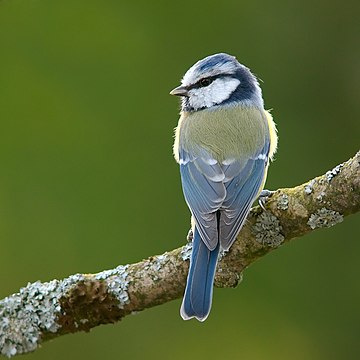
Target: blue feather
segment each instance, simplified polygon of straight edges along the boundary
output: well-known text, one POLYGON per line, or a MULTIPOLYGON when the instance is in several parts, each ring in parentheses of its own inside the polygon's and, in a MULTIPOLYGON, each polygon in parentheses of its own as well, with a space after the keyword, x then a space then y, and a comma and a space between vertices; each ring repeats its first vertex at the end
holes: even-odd
MULTIPOLYGON (((220 233, 219 236, 222 249, 228 250, 236 238, 243 225, 250 210, 251 206, 260 190, 263 180, 266 174, 267 159, 249 159, 245 167, 241 170, 239 174, 226 184, 226 189, 227 195, 221 207, 221 212, 220 223, 218 224, 220 233)), ((264 146, 268 148, 268 143, 264 146)))
POLYGON ((182 97, 182 112, 176 132, 174 151, 176 159, 179 163, 183 190, 186 201, 192 214, 192 219, 195 224, 193 247, 186 289, 181 308, 181 316, 185 319, 195 318, 201 321, 206 320, 211 307, 213 283, 219 251, 229 249, 235 240, 243 225, 254 201, 264 185, 269 159, 275 151, 277 140, 275 128, 269 113, 265 112, 261 91, 258 81, 248 68, 238 62, 236 58, 224 53, 207 56, 193 65, 183 77, 181 91, 171 92, 182 97), (270 141, 274 142, 270 150, 270 141))
POLYGON ((202 240, 197 229, 195 228, 192 253, 186 288, 180 312, 183 319, 187 320, 194 317, 198 320, 203 321, 207 318, 210 312, 212 301, 213 284, 219 251, 219 241, 217 247, 213 250, 209 250, 208 248, 202 240))
POLYGON ((203 73, 209 70, 226 63, 237 63, 237 60, 232 56, 224 53, 220 53, 210 56, 209 56, 202 60, 197 63, 198 67, 198 69, 197 69, 199 73, 203 73))

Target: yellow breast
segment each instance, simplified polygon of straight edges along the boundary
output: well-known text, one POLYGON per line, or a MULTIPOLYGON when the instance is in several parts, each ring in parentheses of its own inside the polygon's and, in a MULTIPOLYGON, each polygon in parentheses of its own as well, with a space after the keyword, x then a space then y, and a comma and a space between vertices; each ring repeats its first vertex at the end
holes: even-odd
POLYGON ((174 152, 176 160, 179 161, 178 156, 178 150, 180 145, 185 150, 196 154, 200 148, 207 150, 217 161, 221 162, 226 159, 239 159, 249 157, 265 145, 265 141, 269 139, 275 143, 270 149, 271 155, 275 152, 277 140, 275 126, 269 113, 254 107, 244 106, 234 106, 230 107, 223 107, 212 110, 205 110, 194 112, 182 112, 175 134, 174 152))

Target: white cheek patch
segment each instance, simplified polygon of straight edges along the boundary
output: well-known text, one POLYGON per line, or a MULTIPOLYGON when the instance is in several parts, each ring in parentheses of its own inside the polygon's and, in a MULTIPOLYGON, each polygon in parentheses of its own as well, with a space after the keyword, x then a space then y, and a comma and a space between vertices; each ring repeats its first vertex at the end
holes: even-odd
POLYGON ((229 98, 241 82, 237 79, 233 78, 226 77, 228 78, 219 78, 209 85, 209 86, 201 88, 193 89, 190 92, 189 102, 191 107, 195 109, 204 108, 208 108, 214 105, 219 104, 229 98))

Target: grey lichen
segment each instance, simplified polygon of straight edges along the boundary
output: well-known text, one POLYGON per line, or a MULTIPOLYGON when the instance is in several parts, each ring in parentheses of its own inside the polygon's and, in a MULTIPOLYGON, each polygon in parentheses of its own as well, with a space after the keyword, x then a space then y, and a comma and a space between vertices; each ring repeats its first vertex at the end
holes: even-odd
POLYGON ((337 175, 341 172, 341 168, 345 165, 342 163, 338 165, 331 170, 326 172, 325 176, 327 181, 329 182, 337 175))
POLYGON ((167 253, 162 254, 164 255, 160 255, 153 257, 151 264, 151 267, 150 267, 152 270, 150 275, 154 281, 158 281, 159 280, 159 276, 158 275, 160 270, 164 267, 168 260, 168 258, 169 258, 167 253))
POLYGON ((230 250, 226 250, 222 249, 219 251, 218 260, 219 261, 221 261, 225 256, 226 258, 226 256, 229 251, 230 250))
POLYGON ((185 260, 189 260, 191 258, 192 246, 192 242, 189 242, 183 247, 180 253, 181 258, 185 261, 185 260))
POLYGON ((255 224, 252 229, 253 234, 254 234, 256 239, 260 244, 265 245, 272 247, 277 247, 283 243, 284 237, 281 232, 282 231, 282 227, 277 217, 269 212, 264 211, 261 215, 259 215, 255 224))
POLYGON ((310 227, 312 229, 319 228, 330 227, 334 225, 343 221, 343 215, 335 211, 324 208, 319 209, 316 213, 312 214, 311 215, 307 223, 310 227))
POLYGON ((320 202, 322 202, 324 197, 326 196, 326 193, 324 191, 320 192, 320 194, 315 198, 320 202))
POLYGON ((307 195, 311 194, 313 190, 313 187, 315 183, 315 179, 312 180, 305 185, 305 189, 304 190, 307 195))
POLYGON ((168 259, 168 254, 165 252, 164 254, 160 255, 154 257, 153 264, 153 268, 157 271, 159 271, 166 263, 168 259))
POLYGON ((221 267, 221 261, 217 266, 217 271, 214 283, 216 287, 223 288, 234 288, 236 287, 242 282, 243 278, 243 274, 235 271, 233 271, 225 267, 225 268, 221 267))
POLYGON ((119 301, 118 305, 120 309, 123 309, 125 305, 130 302, 128 291, 129 282, 128 277, 128 265, 120 265, 114 269, 101 272, 95 275, 96 280, 105 280, 108 286, 108 292, 112 295, 119 301))
POLYGON ((286 194, 282 194, 278 197, 277 204, 277 208, 284 211, 288 209, 289 201, 288 195, 286 194))
POLYGON ((42 332, 50 332, 54 333, 61 327, 57 322, 57 317, 61 311, 59 299, 70 289, 72 285, 78 281, 82 275, 77 274, 61 281, 55 280, 45 283, 39 281, 29 284, 25 287, 21 288, 19 292, 0 301, 0 354, 9 357, 16 355, 33 351, 37 348, 42 332))
MULTIPOLYGON (((172 291, 174 285, 178 288, 179 272, 167 271, 166 264, 171 263, 183 270, 188 264, 178 264, 178 259, 189 260, 193 244, 189 243, 180 250, 175 250, 171 253, 149 258, 141 263, 128 266, 120 266, 113 270, 104 271, 96 275, 86 275, 76 274, 61 281, 56 280, 46 283, 38 281, 23 288, 19 292, 0 301, 0 354, 10 357, 35 350, 41 341, 71 332, 90 329, 99 324, 117 321, 128 313, 128 309, 113 314, 114 297, 102 297, 109 291, 118 299, 121 307, 129 302, 128 290, 131 281, 131 295, 134 299, 135 307, 128 307, 132 314, 152 306, 161 304, 178 297, 180 291, 172 291), (148 285, 147 269, 158 269, 160 279, 168 277, 167 281, 160 284, 161 292, 154 291, 156 298, 144 295, 142 291, 135 288, 137 279, 141 279, 148 285), (95 307, 94 311, 82 310, 84 304, 95 307), (94 296, 99 289, 104 292, 100 297, 94 296), (93 290, 91 294, 86 293, 87 289, 93 290), (171 255, 176 253, 176 259, 171 255)), ((288 193, 297 197, 299 189, 307 194, 315 193, 317 202, 327 200, 326 206, 330 207, 331 199, 342 199, 334 203, 345 216, 359 211, 357 199, 353 200, 354 195, 358 195, 359 152, 356 159, 353 159, 345 165, 340 164, 327 174, 298 187, 288 193), (339 176, 334 182, 329 184, 335 176, 339 176), (315 180, 318 186, 314 189, 315 180), (334 184, 339 180, 339 184, 334 184)), ((290 225, 286 224, 288 217, 281 212, 277 212, 285 228, 286 240, 290 240, 296 236, 300 236, 312 229, 332 226, 343 221, 343 214, 325 207, 316 211, 312 209, 320 203, 314 203, 313 197, 301 196, 300 200, 306 198, 306 202, 291 201, 292 218, 290 225), (309 228, 303 228, 303 219, 308 219, 309 228), (310 217, 307 212, 315 211, 310 217)), ((261 245, 254 246, 246 228, 244 232, 244 238, 237 249, 244 252, 230 251, 230 262, 219 263, 217 275, 220 285, 233 286, 238 282, 239 273, 256 259, 264 255, 270 250, 261 245), (233 265, 232 257, 236 257, 233 265), (242 257, 239 262, 237 256, 242 257)), ((257 242, 270 247, 277 247, 284 241, 283 230, 278 218, 266 211, 259 215, 255 225, 251 225, 254 218, 261 210, 256 208, 246 226, 251 226, 257 242)), ((282 199, 280 208, 288 206, 282 199)))

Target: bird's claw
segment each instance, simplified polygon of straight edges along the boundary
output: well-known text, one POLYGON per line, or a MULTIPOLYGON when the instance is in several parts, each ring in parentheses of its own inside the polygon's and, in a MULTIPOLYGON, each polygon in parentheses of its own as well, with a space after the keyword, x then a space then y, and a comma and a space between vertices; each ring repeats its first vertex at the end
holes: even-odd
POLYGON ((190 229, 187 235, 187 237, 186 237, 188 242, 192 242, 193 240, 193 233, 192 229, 190 229))
POLYGON ((268 200, 275 192, 275 191, 268 190, 264 189, 265 190, 262 190, 259 196, 258 201, 261 208, 266 212, 265 205, 268 200))

